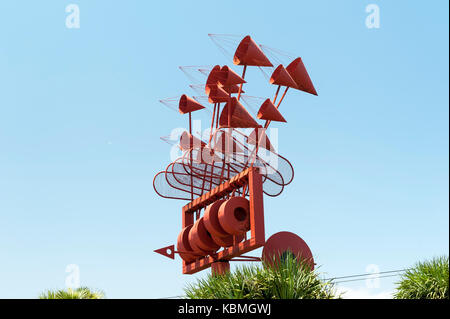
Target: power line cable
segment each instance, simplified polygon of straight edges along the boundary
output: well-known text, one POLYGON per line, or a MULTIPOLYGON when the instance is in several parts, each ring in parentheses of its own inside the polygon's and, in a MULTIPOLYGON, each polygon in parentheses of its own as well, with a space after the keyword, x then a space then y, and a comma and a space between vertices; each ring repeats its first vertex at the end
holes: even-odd
POLYGON ((172 296, 168 297, 156 298, 157 299, 183 299, 187 296, 172 296))
POLYGON ((353 278, 356 277, 374 276, 382 274, 395 273, 400 272, 404 272, 408 270, 411 270, 411 268, 407 268, 407 269, 394 270, 381 272, 373 273, 369 273, 354 275, 343 276, 339 277, 335 277, 324 279, 322 280, 329 281, 339 279, 353 278))
POLYGON ((348 282, 360 281, 370 279, 377 279, 381 278, 394 277, 402 275, 400 274, 395 274, 393 275, 378 276, 371 278, 363 278, 348 280, 346 280, 334 282, 334 284, 336 284, 348 282))
MULTIPOLYGON (((402 272, 404 272, 412 269, 410 268, 405 268, 407 269, 394 270, 386 271, 375 273, 369 273, 353 275, 344 276, 328 278, 322 280, 327 281, 332 281, 337 279, 356 278, 356 279, 345 280, 341 280, 334 282, 336 284, 349 282, 360 281, 369 279, 373 279, 386 278, 400 276, 402 272), (356 277, 365 277, 363 278, 358 278, 356 277), (389 275, 384 275, 384 274, 388 274, 389 275), (384 276, 380 276, 380 274, 382 275, 384 276)), ((172 297, 156 298, 159 299, 182 299, 187 297, 185 296, 170 296, 172 297)))

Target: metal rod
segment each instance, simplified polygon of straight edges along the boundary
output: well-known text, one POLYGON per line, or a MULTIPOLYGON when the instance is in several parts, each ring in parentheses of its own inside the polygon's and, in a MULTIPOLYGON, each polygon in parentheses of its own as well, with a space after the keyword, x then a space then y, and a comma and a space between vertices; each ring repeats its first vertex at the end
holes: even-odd
POLYGON ((208 144, 209 146, 212 138, 212 136, 214 125, 215 115, 217 103, 215 103, 214 106, 214 108, 212 116, 211 125, 210 134, 208 144))
MULTIPOLYGON (((286 87, 286 88, 280 100, 276 106, 277 110, 278 109, 286 94, 289 88, 290 87, 286 87)), ((269 120, 267 120, 265 124, 264 128, 266 128, 270 125, 271 121, 269 120)))
MULTIPOLYGON (((237 100, 239 101, 240 99, 241 94, 243 86, 244 83, 241 83, 239 89, 237 100)), ((245 76, 247 65, 244 65, 242 76, 243 80, 245 77, 245 76)))
POLYGON ((279 93, 281 86, 280 84, 277 89, 274 97, 273 104, 277 103, 276 102, 277 97, 279 93))
POLYGON ((193 161, 192 156, 193 143, 192 128, 192 123, 191 112, 189 112, 189 127, 190 139, 189 143, 190 149, 190 160, 191 172, 190 176, 191 186, 191 201, 193 201, 193 196, 194 198, 193 191, 193 178, 192 165, 193 161))

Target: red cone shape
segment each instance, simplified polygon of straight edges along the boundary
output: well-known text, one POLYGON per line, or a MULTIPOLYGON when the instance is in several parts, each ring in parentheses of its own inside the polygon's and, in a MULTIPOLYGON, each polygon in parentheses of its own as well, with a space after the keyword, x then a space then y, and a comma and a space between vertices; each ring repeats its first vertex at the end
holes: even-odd
POLYGON ((179 101, 179 113, 184 114, 192 112, 206 108, 192 98, 186 95, 182 95, 179 101))
POLYGON ((222 67, 220 72, 219 73, 218 80, 223 86, 227 86, 239 84, 246 83, 246 81, 231 69, 227 66, 226 65, 222 67))
POLYGON ((237 48, 232 62, 236 65, 261 66, 263 67, 268 66, 273 66, 272 64, 257 44, 253 40, 250 36, 246 36, 240 43, 237 48))
POLYGON ((280 64, 274 71, 270 79, 270 83, 275 85, 279 85, 293 88, 297 88, 297 84, 284 67, 284 66, 280 64))
MULTIPOLYGON (((222 89, 226 91, 229 94, 238 93, 239 91, 239 85, 232 85, 228 86, 222 86, 222 89)), ((243 90, 241 90, 241 93, 245 93, 245 91, 243 90)))
POLYGON ((266 99, 261 106, 258 112, 257 117, 259 119, 274 121, 283 122, 287 122, 278 110, 271 101, 270 99, 266 99))
POLYGON ((318 95, 303 63, 301 58, 297 58, 288 65, 286 69, 297 84, 297 89, 314 95, 318 95))
POLYGON ((210 72, 207 79, 206 83, 205 88, 206 95, 209 95, 210 89, 210 87, 213 87, 217 85, 221 69, 222 68, 218 65, 217 65, 213 67, 213 68, 210 72))
POLYGON ((243 105, 239 103, 235 97, 232 97, 230 101, 226 104, 221 114, 219 119, 219 123, 220 127, 245 128, 255 128, 260 126, 252 116, 248 112, 243 105), (231 113, 231 121, 232 122, 228 123, 229 109, 231 113))
POLYGON ((209 92, 208 97, 209 95, 208 101, 211 103, 217 103, 228 102, 230 98, 228 93, 223 89, 217 85, 213 86, 210 86, 209 88, 209 92))

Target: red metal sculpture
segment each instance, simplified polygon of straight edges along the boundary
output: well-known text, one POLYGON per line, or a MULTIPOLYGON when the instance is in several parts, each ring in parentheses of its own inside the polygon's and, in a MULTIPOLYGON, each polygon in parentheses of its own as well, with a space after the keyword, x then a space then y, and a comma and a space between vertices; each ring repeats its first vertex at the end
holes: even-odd
MULTIPOLYGON (((229 261, 257 261, 264 260, 270 263, 276 258, 282 258, 287 252, 307 261, 314 268, 314 262, 310 249, 302 239, 293 233, 285 232, 276 233, 265 241, 263 195, 274 197, 281 194, 285 186, 292 182, 295 173, 291 163, 277 152, 267 136, 266 131, 272 121, 287 122, 278 109, 289 88, 295 89, 318 95, 300 57, 294 60, 285 68, 281 63, 275 68, 268 83, 278 86, 273 99, 264 99, 255 117, 266 122, 261 125, 241 103, 245 74, 248 66, 274 67, 261 48, 250 36, 246 36, 238 44, 233 57, 233 64, 244 66, 241 77, 228 66, 199 67, 197 71, 208 76, 203 85, 190 85, 194 89, 203 88, 208 102, 213 105, 209 137, 204 140, 193 135, 191 113, 206 108, 200 102, 202 97, 190 97, 186 95, 160 101, 167 105, 178 102, 178 112, 189 115, 189 131, 182 134, 178 145, 183 154, 154 176, 153 186, 157 194, 165 198, 190 201, 182 209, 182 228, 177 239, 177 249, 174 244, 154 251, 174 260, 175 252, 183 259, 183 274, 193 274, 211 266, 213 274, 221 274, 229 270, 229 261), (243 255, 243 254, 264 246, 262 258, 243 255), (261 155, 262 150, 269 152, 271 156, 276 158, 276 165, 261 155), (282 86, 286 88, 278 103, 277 97, 282 86)), ((188 70, 193 67, 179 67, 190 77, 188 70)))

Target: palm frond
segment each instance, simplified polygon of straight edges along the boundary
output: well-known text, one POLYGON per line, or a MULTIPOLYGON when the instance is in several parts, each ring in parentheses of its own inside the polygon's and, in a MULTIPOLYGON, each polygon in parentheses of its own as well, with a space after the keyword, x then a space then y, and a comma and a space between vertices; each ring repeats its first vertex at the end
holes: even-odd
POLYGON ((317 273, 310 269, 308 265, 298 260, 294 257, 288 255, 284 260, 272 262, 271 264, 265 263, 261 265, 241 266, 234 271, 220 276, 215 276, 209 275, 203 279, 199 279, 196 283, 188 285, 185 289, 186 297, 193 299, 329 299, 340 298, 336 294, 333 283, 320 280, 317 273))
POLYGON ((104 292, 97 290, 93 290, 87 287, 80 287, 75 289, 69 288, 66 290, 48 290, 44 292, 39 295, 39 299, 103 299, 105 296, 104 292))
POLYGON ((397 284, 396 293, 394 294, 394 298, 399 299, 449 299, 449 260, 448 256, 441 256, 431 260, 417 263, 412 269, 406 271, 402 276, 400 280, 397 284))

